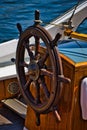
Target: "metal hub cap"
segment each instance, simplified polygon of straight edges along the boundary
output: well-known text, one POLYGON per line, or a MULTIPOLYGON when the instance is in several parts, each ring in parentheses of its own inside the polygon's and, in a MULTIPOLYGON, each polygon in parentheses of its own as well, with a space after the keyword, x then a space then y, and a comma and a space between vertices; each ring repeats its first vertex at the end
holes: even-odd
POLYGON ((30 79, 35 81, 36 80, 38 79, 39 75, 39 67, 37 63, 35 62, 37 61, 31 61, 28 67, 28 72, 30 79))

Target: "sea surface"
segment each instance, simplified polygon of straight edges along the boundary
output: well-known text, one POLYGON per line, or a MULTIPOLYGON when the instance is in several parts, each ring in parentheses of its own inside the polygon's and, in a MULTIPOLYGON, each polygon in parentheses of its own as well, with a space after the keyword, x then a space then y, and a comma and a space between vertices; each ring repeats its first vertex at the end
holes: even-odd
MULTIPOLYGON (((44 23, 48 23, 57 17, 61 15, 65 12, 70 9, 78 3, 78 0, 0 0, 0 43, 3 43, 5 41, 12 40, 10 39, 18 38, 18 31, 16 25, 18 23, 20 23, 22 26, 23 30, 27 28, 28 26, 33 25, 34 21, 34 14, 35 10, 39 10, 40 12, 40 18, 44 23)), ((87 30, 87 24, 85 21, 84 26, 81 26, 81 28, 83 31, 85 27, 87 30)))

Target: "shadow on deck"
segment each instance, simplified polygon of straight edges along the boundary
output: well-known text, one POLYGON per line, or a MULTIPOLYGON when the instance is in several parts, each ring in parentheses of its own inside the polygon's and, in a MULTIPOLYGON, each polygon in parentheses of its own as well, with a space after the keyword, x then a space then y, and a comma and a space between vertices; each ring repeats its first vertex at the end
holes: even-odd
POLYGON ((15 113, 5 106, 4 105, 1 109, 0 107, 0 130, 23 130, 24 124, 24 119, 19 116, 15 113))

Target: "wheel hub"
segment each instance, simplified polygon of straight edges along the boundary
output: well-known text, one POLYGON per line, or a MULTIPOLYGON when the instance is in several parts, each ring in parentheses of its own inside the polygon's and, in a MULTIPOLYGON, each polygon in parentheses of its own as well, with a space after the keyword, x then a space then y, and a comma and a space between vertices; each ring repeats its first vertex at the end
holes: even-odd
POLYGON ((28 72, 30 79, 35 81, 36 80, 38 79, 39 75, 39 67, 37 63, 35 62, 37 61, 31 61, 28 67, 28 72))

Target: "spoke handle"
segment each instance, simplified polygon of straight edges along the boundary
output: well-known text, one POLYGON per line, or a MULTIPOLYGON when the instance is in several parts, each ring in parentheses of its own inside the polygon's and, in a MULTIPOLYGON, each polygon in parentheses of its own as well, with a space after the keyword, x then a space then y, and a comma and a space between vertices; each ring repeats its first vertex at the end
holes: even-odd
POLYGON ((35 21, 34 19, 35 25, 41 24, 39 23, 43 23, 42 22, 39 18, 40 17, 40 13, 39 10, 35 10, 35 21))
POLYGON ((22 27, 20 23, 17 23, 17 27, 21 36, 22 33, 22 27))
POLYGON ((39 20, 39 16, 40 16, 39 10, 35 10, 35 20, 39 20))
POLYGON ((58 121, 61 121, 61 118, 57 110, 54 111, 56 117, 58 121))
POLYGON ((39 126, 40 126, 40 114, 36 112, 36 125, 39 126))

